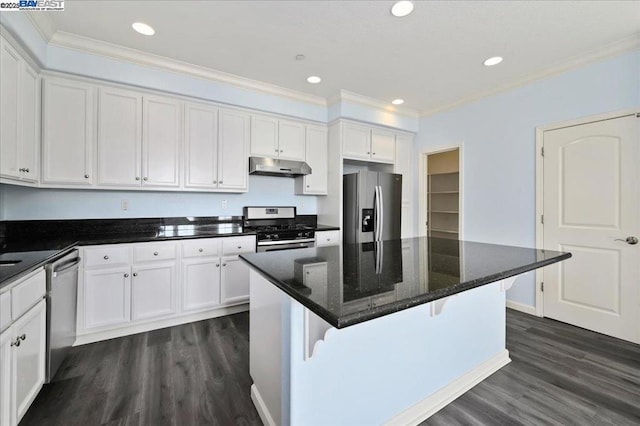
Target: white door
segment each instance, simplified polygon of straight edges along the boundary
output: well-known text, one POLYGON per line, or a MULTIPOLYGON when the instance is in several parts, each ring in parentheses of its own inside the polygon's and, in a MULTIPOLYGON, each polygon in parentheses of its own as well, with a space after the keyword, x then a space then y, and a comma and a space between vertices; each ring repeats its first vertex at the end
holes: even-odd
POLYGON ((46 77, 44 85, 43 102, 43 164, 42 177, 43 183, 91 185, 94 179, 92 167, 95 141, 94 92, 94 86, 70 80, 46 77))
POLYGON ((246 302, 249 300, 249 267, 237 256, 222 257, 221 290, 221 295, 222 303, 226 304, 246 302))
POLYGON ((220 258, 200 258, 196 259, 186 259, 182 261, 182 285, 183 289, 182 294, 182 311, 196 311, 215 307, 220 304, 220 274, 221 262, 220 258))
POLYGON ((218 173, 217 166, 218 134, 218 109, 201 105, 187 104, 185 108, 186 137, 185 144, 185 187, 212 189, 217 188, 218 173))
POLYGON ((142 157, 143 185, 158 187, 176 187, 180 186, 179 171, 179 165, 181 145, 181 138, 182 104, 178 101, 170 98, 151 96, 143 96, 143 140, 142 157))
POLYGON ((249 116, 240 112, 220 109, 219 114, 218 184, 219 189, 227 189, 240 192, 247 190, 248 174, 248 157, 249 135, 250 126, 249 121, 249 116))
POLYGON ((256 156, 260 156, 274 158, 278 158, 278 120, 270 117, 252 116, 251 119, 251 155, 256 156))
POLYGON ((279 151, 278 155, 280 159, 303 161, 305 160, 305 127, 303 124, 289 121, 280 120, 278 129, 278 145, 279 151))
POLYGON ((0 173, 5 176, 12 177, 20 177, 18 154, 19 111, 20 65, 21 59, 17 52, 3 39, 0 39, 0 173))
POLYGON ((133 269, 133 279, 131 285, 131 316, 133 321, 169 315, 175 313, 175 262, 170 263, 155 263, 147 265, 136 265, 133 269))
POLYGON ((382 130, 374 129, 371 133, 371 159, 375 161, 394 163, 395 154, 395 134, 391 132, 387 132, 382 130))
POLYGON ((371 129, 367 127, 349 123, 345 123, 343 126, 343 138, 342 143, 343 157, 353 159, 369 160, 371 155, 370 151, 371 145, 371 129))
POLYGON ((12 327, 14 331, 13 336, 15 342, 20 341, 19 346, 14 346, 12 357, 13 363, 12 367, 14 376, 13 391, 12 412, 16 413, 16 424, 20 421, 44 384, 45 374, 46 334, 46 300, 41 300, 37 305, 16 321, 12 327))
POLYGON ((327 194, 328 182, 328 147, 327 132, 326 128, 319 127, 307 126, 306 133, 306 161, 312 169, 312 174, 304 176, 304 194, 327 194))
POLYGON ((0 425, 11 425, 11 403, 12 391, 11 387, 12 383, 12 353, 14 348, 11 344, 13 341, 12 329, 10 328, 0 334, 0 425))
POLYGON ((544 316, 640 344, 640 244, 629 244, 624 239, 640 237, 640 120, 635 115, 544 132, 544 248, 565 251, 573 253, 573 258, 544 268, 544 316))
POLYGON ((134 92, 110 88, 100 88, 99 93, 97 150, 98 154, 98 185, 127 186, 141 186, 142 112, 142 95, 134 92))
POLYGON ((23 180, 28 180, 34 182, 38 181, 39 171, 40 120, 40 79, 36 71, 30 68, 23 60, 21 70, 21 96, 19 141, 18 148, 19 168, 23 169, 21 176, 23 180))
POLYGON ((93 270, 86 270, 84 274, 84 297, 85 329, 89 329, 106 326, 110 326, 128 323, 131 317, 131 280, 129 267, 93 270))

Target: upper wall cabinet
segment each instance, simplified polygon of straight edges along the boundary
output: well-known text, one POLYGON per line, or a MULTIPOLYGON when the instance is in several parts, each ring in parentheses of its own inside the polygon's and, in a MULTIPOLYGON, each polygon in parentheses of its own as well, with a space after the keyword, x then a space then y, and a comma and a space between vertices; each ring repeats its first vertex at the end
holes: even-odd
POLYGON ((180 186, 179 172, 181 141, 182 103, 170 98, 144 95, 143 100, 143 128, 142 161, 143 186, 172 187, 176 188, 180 186))
POLYGON ((4 38, 0 37, 0 176, 24 184, 38 183, 39 171, 40 88, 40 80, 37 72, 33 70, 11 45, 4 38))
POLYGON ((185 110, 186 135, 185 148, 185 188, 191 188, 235 192, 243 192, 247 189, 249 131, 249 115, 240 112, 220 109, 210 106, 198 104, 187 104, 185 110))
POLYGON ((308 163, 312 170, 311 174, 296 178, 295 189, 296 194, 311 195, 326 195, 328 188, 328 150, 327 129, 324 127, 307 125, 306 128, 306 157, 305 161, 308 163))
POLYGON ((353 123, 343 123, 343 138, 342 142, 343 158, 350 159, 374 162, 394 163, 395 155, 395 134, 391 132, 379 129, 353 123))
POLYGON ((47 76, 44 80, 43 107, 43 160, 42 183, 47 184, 80 185, 92 185, 94 181, 93 168, 95 145, 95 87, 87 83, 47 76))
POLYGON ((305 157, 305 126, 301 123, 273 118, 264 116, 257 116, 255 115, 251 117, 251 155, 258 156, 291 160, 304 161, 305 157))

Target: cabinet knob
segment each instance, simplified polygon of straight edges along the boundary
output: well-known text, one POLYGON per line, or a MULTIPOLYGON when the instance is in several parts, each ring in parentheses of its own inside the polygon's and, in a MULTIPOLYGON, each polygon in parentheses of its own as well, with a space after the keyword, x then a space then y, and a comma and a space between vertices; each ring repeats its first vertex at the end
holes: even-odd
POLYGON ((128 278, 129 276, 128 272, 127 274, 126 272, 124 275, 125 278, 128 278))
POLYGON ((221 180, 217 183, 221 184, 224 182, 221 180))
POLYGON ((216 267, 219 267, 221 265, 218 263, 217 262, 216 267))
POLYGON ((367 155, 371 154, 369 153, 371 152, 367 152, 367 155))
POLYGON ((139 276, 138 275, 137 272, 134 272, 133 275, 135 277, 139 276))
POLYGON ((241 249, 243 247, 241 246, 237 246, 237 249, 241 249))
POLYGON ((158 256, 159 253, 157 251, 153 253, 154 256, 158 256))
POLYGON ((148 177, 144 177, 143 179, 144 181, 148 181, 148 177))
POLYGON ((376 155, 375 151, 374 153, 373 151, 372 155, 376 155))
POLYGON ((22 168, 17 169, 20 171, 18 172, 24 172, 24 170, 26 169, 22 168))
POLYGON ((105 259, 103 260, 108 260, 109 258, 108 254, 107 256, 106 254, 103 258, 105 259))
POLYGON ((309 186, 311 185, 306 185, 307 188, 311 187, 309 186))
POLYGON ((23 341, 26 340, 26 334, 22 334, 22 335, 17 338, 21 340, 23 341))
POLYGON ((15 338, 17 339, 13 342, 11 342, 10 346, 14 347, 12 346, 19 347, 20 345, 20 340, 19 338, 15 338))
POLYGON ((24 171, 27 173, 29 173, 30 169, 29 171, 29 168, 25 168, 24 171))
POLYGON ((331 239, 329 238, 327 238, 326 241, 331 241, 331 239))
POLYGON ((136 176, 135 179, 136 181, 140 181, 140 177, 138 176, 136 176))
POLYGON ((222 265, 223 267, 226 266, 226 263, 223 263, 222 265))
POLYGON ((215 180, 214 179, 213 184, 217 184, 217 180, 215 180))
POLYGON ((284 150, 279 150, 280 153, 284 152, 282 151, 284 150))
POLYGON ((88 173, 87 175, 86 173, 84 176, 85 179, 88 179, 89 177, 88 173))
POLYGON ((201 249, 200 247, 198 251, 202 253, 203 251, 202 247, 201 249))
POLYGON ((278 152, 280 151, 277 149, 275 149, 276 154, 278 152))

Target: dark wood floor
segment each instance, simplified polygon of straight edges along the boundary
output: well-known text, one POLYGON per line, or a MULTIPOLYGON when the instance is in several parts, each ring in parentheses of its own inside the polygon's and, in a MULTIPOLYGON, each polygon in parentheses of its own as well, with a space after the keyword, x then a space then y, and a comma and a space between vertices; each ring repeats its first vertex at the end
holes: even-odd
MULTIPOLYGON (((250 378, 248 372, 248 313, 234 315, 87 345, 75 348, 51 384, 46 384, 20 425, 240 425, 261 424, 250 398, 250 378)), ((512 362, 423 423, 423 425, 640 425, 640 345, 634 345, 554 321, 507 310, 507 346, 510 351, 512 362)))

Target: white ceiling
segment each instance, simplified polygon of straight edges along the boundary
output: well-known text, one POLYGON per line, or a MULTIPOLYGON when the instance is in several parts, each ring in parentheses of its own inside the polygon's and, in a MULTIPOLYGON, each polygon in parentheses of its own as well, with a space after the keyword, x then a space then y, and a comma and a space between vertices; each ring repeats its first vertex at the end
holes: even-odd
POLYGON ((537 77, 603 51, 616 50, 612 46, 628 46, 640 40, 640 1, 415 1, 415 12, 403 19, 390 15, 391 1, 67 1, 64 12, 50 13, 55 29, 128 47, 314 95, 330 98, 345 90, 385 101, 403 97, 406 106, 424 112, 432 111, 537 77), (137 20, 155 27, 156 34, 150 38, 137 34, 130 27, 137 20), (483 59, 496 55, 505 57, 503 64, 490 68, 482 66, 483 59), (320 75, 324 81, 313 86, 305 81, 308 75, 320 75), (306 60, 295 61, 295 54, 305 54, 306 60))

